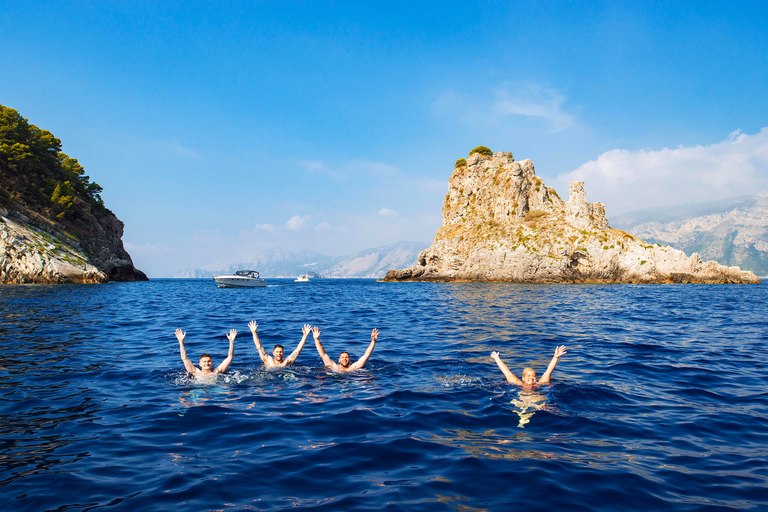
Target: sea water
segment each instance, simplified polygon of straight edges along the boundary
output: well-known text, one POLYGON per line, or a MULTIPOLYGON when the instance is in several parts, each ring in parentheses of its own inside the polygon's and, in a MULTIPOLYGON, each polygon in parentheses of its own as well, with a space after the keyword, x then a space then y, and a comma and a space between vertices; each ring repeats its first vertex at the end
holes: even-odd
POLYGON ((767 285, 542 285, 475 283, 380 283, 373 280, 322 280, 301 283, 274 279, 263 289, 218 289, 211 280, 166 280, 86 286, 0 286, 0 503, 3 510, 63 511, 114 510, 436 510, 768 510, 768 372, 767 285), (259 336, 269 353, 277 342, 290 354, 300 340, 302 324, 319 325, 323 345, 334 360, 345 349, 355 361, 366 350, 373 327, 381 331, 374 353, 363 370, 349 375, 330 374, 323 366, 311 337, 291 368, 267 372, 258 356, 247 323, 257 320, 259 336), (235 359, 227 373, 211 381, 197 382, 184 372, 174 329, 187 331, 187 350, 194 363, 206 351, 217 366, 227 354, 227 330, 237 328, 235 359), (489 354, 495 349, 518 377, 527 365, 542 375, 557 345, 568 345, 549 386, 526 392, 508 384, 489 354))

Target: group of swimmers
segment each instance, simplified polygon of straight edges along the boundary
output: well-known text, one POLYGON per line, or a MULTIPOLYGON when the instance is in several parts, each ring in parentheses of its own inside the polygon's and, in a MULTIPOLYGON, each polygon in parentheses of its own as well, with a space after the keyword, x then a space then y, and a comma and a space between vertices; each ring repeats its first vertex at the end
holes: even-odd
MULTIPOLYGON (((321 332, 319 328, 305 324, 302 329, 303 336, 296 348, 288 357, 284 357, 284 348, 279 344, 275 345, 271 356, 267 354, 258 337, 257 330, 258 326, 255 321, 251 321, 248 325, 253 337, 254 343, 261 359, 267 368, 287 367, 296 360, 303 348, 310 332, 313 334, 316 348, 325 366, 333 372, 349 372, 363 368, 373 352, 380 331, 374 328, 371 333, 371 341, 363 356, 352 364, 348 351, 342 352, 339 357, 338 362, 334 362, 326 352, 319 339, 321 332)), ((202 378, 225 372, 234 358, 234 343, 237 333, 236 329, 231 329, 227 336, 229 340, 229 348, 228 355, 222 363, 214 369, 211 356, 206 353, 201 355, 199 361, 199 368, 194 365, 187 355, 185 345, 186 333, 180 329, 176 329, 175 333, 180 345, 180 354, 186 370, 195 377, 202 378)), ((560 358, 566 354, 566 346, 558 346, 555 351, 554 355, 542 377, 536 381, 536 372, 531 368, 524 368, 522 375, 522 380, 517 378, 500 358, 499 353, 495 351, 491 352, 490 356, 498 365, 508 382, 526 388, 532 388, 539 384, 547 384, 560 358)))

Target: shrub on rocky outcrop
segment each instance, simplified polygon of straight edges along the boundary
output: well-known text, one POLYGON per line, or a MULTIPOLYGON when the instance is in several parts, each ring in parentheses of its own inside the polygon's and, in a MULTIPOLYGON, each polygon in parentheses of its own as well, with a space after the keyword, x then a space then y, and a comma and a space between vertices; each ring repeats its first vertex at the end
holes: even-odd
POLYGON ((476 153, 478 153, 485 156, 491 156, 493 155, 493 151, 487 147, 485 146, 477 146, 469 153, 469 157, 476 153))
POLYGON ((475 281, 532 282, 634 282, 638 283, 687 282, 760 283, 753 273, 704 261, 696 254, 690 257, 680 251, 651 245, 627 233, 609 228, 602 203, 588 203, 582 181, 570 181, 568 202, 562 200, 536 176, 531 160, 514 161, 510 152, 492 153, 487 147, 477 147, 467 161, 467 173, 462 167, 452 173, 442 210, 443 225, 436 233, 432 246, 420 254, 417 265, 407 269, 389 271, 384 281, 475 281))
POLYGON ((467 165, 467 160, 463 158, 459 158, 455 163, 454 168, 462 167, 467 165))
POLYGON ((78 161, 62 152, 60 139, 32 124, 15 109, 0 105, 0 214, 4 221, 0 226, 0 283, 92 283, 96 282, 146 280, 146 276, 135 268, 122 243, 123 223, 106 208, 101 197, 102 187, 92 181, 78 161))

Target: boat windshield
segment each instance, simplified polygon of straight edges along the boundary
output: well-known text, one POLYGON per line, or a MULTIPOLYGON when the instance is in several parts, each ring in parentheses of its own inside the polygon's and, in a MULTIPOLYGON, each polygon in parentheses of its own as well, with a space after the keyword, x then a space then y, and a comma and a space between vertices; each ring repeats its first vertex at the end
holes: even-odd
POLYGON ((237 276, 241 276, 258 279, 259 277, 259 273, 258 271, 246 270, 240 270, 235 272, 236 277, 237 276))

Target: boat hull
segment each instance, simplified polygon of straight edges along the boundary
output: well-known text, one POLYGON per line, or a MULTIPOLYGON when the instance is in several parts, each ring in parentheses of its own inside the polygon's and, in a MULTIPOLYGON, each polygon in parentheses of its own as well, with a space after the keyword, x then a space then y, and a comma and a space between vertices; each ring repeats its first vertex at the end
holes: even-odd
POLYGON ((266 287, 267 285, 266 281, 262 279, 234 276, 217 276, 212 278, 216 283, 218 287, 224 288, 261 287, 266 287))

